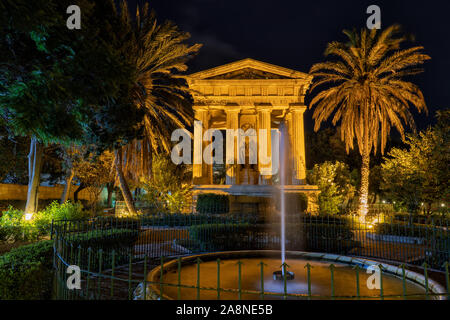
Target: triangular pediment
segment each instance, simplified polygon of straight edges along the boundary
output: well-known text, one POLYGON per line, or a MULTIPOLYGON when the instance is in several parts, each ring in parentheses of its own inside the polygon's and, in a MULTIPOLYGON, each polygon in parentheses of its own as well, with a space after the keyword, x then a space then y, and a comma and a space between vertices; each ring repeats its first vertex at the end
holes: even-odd
POLYGON ((303 79, 312 80, 311 76, 305 73, 282 67, 263 62, 248 58, 199 72, 189 75, 188 78, 194 80, 235 80, 258 79, 303 79))
POLYGON ((234 80, 245 79, 291 79, 291 78, 281 75, 252 68, 245 68, 237 70, 205 78, 205 80, 236 79, 234 80))

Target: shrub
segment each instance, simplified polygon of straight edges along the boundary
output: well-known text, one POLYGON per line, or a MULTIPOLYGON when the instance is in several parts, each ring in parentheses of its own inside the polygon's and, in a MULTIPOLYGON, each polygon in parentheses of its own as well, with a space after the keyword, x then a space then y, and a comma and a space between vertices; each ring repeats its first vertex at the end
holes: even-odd
POLYGON ((53 241, 43 241, 13 249, 10 252, 0 256, 0 300, 12 299, 31 300, 51 299, 53 272, 52 268, 53 248, 53 241))
POLYGON ((319 187, 320 193, 317 198, 316 201, 319 207, 320 214, 337 214, 342 211, 342 207, 343 203, 346 203, 354 197, 355 189, 354 185, 348 165, 344 163, 337 161, 334 163, 328 161, 321 164, 316 164, 311 172, 309 172, 307 178, 310 183, 319 187))
POLYGON ((228 195, 208 194, 200 194, 197 199, 196 212, 203 214, 221 214, 228 213, 230 205, 229 204, 229 199, 228 195))
POLYGON ((102 251, 102 270, 111 268, 112 258, 112 252, 114 249, 115 255, 115 266, 126 263, 127 263, 130 252, 139 235, 139 231, 136 229, 111 229, 107 230, 95 230, 87 232, 75 234, 65 239, 70 249, 72 257, 78 256, 78 249, 83 257, 79 265, 81 269, 99 270, 100 248, 102 251), (90 262, 88 261, 89 248, 92 250, 90 262))
POLYGON ((43 210, 38 212, 35 217, 33 221, 35 225, 41 234, 49 234, 52 220, 61 220, 66 219, 75 220, 79 220, 87 217, 87 213, 83 212, 83 206, 79 203, 73 203, 67 200, 64 204, 59 204, 56 200, 48 206, 43 210))
POLYGON ((37 239, 38 233, 32 221, 25 220, 25 213, 21 210, 16 209, 11 206, 5 211, 3 211, 3 214, 0 219, 0 240, 2 241, 13 242, 21 240, 32 240, 37 239))
POLYGON ((87 216, 83 209, 81 204, 77 203, 75 204, 68 201, 61 205, 56 200, 43 210, 35 214, 32 220, 25 220, 25 215, 24 211, 9 207, 7 211, 4 211, 0 219, 0 240, 3 241, 13 242, 21 240, 35 240, 39 238, 39 236, 50 234, 51 224, 52 220, 71 219, 77 220, 85 218, 87 216))

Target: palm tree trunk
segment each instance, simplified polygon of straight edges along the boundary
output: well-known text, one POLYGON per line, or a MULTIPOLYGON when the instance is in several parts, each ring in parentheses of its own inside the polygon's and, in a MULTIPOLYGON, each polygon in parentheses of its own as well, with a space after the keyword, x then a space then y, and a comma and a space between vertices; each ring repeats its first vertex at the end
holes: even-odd
POLYGON ((30 152, 28 158, 29 181, 28 185, 27 200, 25 208, 25 213, 36 213, 38 209, 38 202, 39 192, 40 178, 42 166, 43 152, 43 146, 37 141, 35 137, 32 137, 30 144, 30 152))
POLYGON ((362 155, 361 179, 360 193, 359 200, 359 208, 358 212, 361 219, 364 220, 368 212, 368 201, 369 181, 369 177, 370 169, 369 165, 370 161, 370 154, 368 151, 364 151, 362 155))
POLYGON ((132 195, 123 173, 122 169, 121 160, 121 152, 117 150, 116 151, 116 157, 115 162, 116 172, 119 179, 119 185, 128 210, 130 215, 137 215, 136 210, 134 206, 132 195))
POLYGON ((64 189, 61 198, 60 203, 63 204, 68 200, 70 193, 71 186, 74 175, 74 171, 75 170, 71 169, 69 174, 66 178, 64 189))

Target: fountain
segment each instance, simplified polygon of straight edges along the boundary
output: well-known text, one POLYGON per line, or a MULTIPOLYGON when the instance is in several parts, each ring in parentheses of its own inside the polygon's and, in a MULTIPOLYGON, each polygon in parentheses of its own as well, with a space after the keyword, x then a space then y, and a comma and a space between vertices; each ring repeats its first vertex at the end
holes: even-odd
POLYGON ((446 290, 436 282, 419 274, 409 271, 404 272, 401 268, 382 263, 383 273, 383 289, 373 291, 367 284, 371 275, 363 270, 379 266, 381 262, 333 254, 296 251, 286 251, 286 217, 287 209, 285 189, 289 150, 286 126, 281 123, 280 160, 280 187, 276 189, 280 199, 280 251, 262 250, 220 252, 189 256, 168 262, 154 269, 148 274, 146 288, 142 282, 134 292, 135 299, 180 299, 184 300, 199 299, 203 300, 220 299, 322 299, 353 299, 356 294, 366 299, 380 299, 380 292, 384 299, 403 299, 402 293, 406 291, 410 295, 416 295, 407 298, 423 299, 426 295, 425 282, 428 286, 428 293, 442 293, 446 290), (289 266, 285 263, 289 258, 289 266))

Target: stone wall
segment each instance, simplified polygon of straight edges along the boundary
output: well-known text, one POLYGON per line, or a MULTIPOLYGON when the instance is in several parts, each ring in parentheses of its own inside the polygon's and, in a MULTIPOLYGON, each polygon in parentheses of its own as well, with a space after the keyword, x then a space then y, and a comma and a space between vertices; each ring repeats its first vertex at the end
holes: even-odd
MULTIPOLYGON (((7 184, 0 184, 0 200, 27 200, 27 185, 7 184)), ((39 199, 60 199, 63 191, 64 187, 63 185, 57 185, 53 187, 41 186, 39 188, 39 199)), ((80 192, 78 196, 79 200, 90 200, 90 196, 89 190, 85 189, 80 192)), ((77 186, 72 186, 70 194, 70 199, 73 199, 73 195, 75 190, 76 190, 77 186)))

